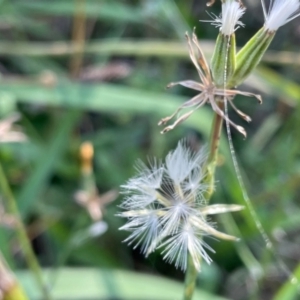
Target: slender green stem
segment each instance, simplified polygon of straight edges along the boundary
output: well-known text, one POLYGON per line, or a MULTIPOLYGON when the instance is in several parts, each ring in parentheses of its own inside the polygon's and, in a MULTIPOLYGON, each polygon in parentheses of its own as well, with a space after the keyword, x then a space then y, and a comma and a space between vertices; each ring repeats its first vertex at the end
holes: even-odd
MULTIPOLYGON (((221 131, 223 122, 223 118, 219 115, 215 113, 213 127, 211 135, 209 156, 207 165, 212 164, 216 165, 217 158, 220 141, 221 131)), ((224 102, 222 101, 218 103, 219 108, 223 111, 224 107, 224 102)))
POLYGON ((198 272, 195 267, 192 259, 190 255, 189 254, 188 260, 188 264, 185 279, 184 299, 185 300, 190 300, 192 299, 196 283, 197 276, 198 272))
MULTIPOLYGON (((211 135, 209 151, 209 156, 206 165, 206 177, 204 181, 205 184, 208 184, 209 187, 205 195, 204 194, 206 200, 209 201, 213 193, 214 187, 214 178, 215 170, 217 162, 218 152, 223 121, 223 118, 219 115, 215 113, 211 135)), ((184 300, 191 300, 193 295, 196 283, 197 275, 197 271, 195 267, 192 259, 189 254, 187 270, 185 277, 184 300)), ((224 106, 224 101, 219 101, 218 105, 223 112, 224 106)))
MULTIPOLYGON (((217 164, 218 152, 220 143, 220 139, 223 122, 223 118, 219 115, 215 113, 211 135, 209 150, 209 155, 206 166, 206 177, 204 181, 204 183, 208 185, 208 189, 205 195, 204 194, 206 201, 209 201, 213 193, 214 189, 214 179, 215 169, 217 164)), ((218 106, 223 112, 224 108, 224 103, 223 101, 219 101, 218 106)))
POLYGON ((27 235, 25 227, 21 219, 19 211, 13 194, 6 177, 1 163, 0 164, 0 188, 3 195, 7 201, 9 212, 14 215, 17 220, 16 231, 19 242, 24 254, 25 259, 28 265, 35 277, 37 282, 39 285, 43 294, 43 299, 47 300, 51 300, 50 294, 43 279, 42 272, 41 268, 32 248, 31 243, 27 235))

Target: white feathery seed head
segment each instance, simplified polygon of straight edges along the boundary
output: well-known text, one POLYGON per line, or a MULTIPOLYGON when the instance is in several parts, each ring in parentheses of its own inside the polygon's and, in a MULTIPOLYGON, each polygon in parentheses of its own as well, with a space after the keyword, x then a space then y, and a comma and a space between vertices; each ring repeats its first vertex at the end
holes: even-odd
POLYGON ((121 206, 125 210, 117 215, 127 218, 128 222, 119 229, 131 232, 129 236, 125 241, 137 247, 147 256, 156 249, 163 247, 164 260, 173 263, 184 271, 187 267, 188 253, 192 258, 195 266, 199 271, 201 258, 210 264, 211 260, 206 250, 214 252, 212 248, 202 240, 204 236, 209 235, 234 241, 236 238, 217 231, 207 220, 207 215, 240 210, 241 206, 233 205, 216 205, 206 206, 203 195, 207 188, 202 182, 204 178, 203 165, 207 158, 206 152, 202 150, 197 152, 190 151, 184 142, 179 142, 177 148, 168 154, 164 163, 154 160, 149 168, 142 163, 138 164, 137 170, 139 174, 130 180, 122 187, 125 198, 121 206))
POLYGON ((176 268, 180 267, 182 270, 186 270, 187 266, 187 257, 189 252, 193 258, 194 265, 198 271, 201 267, 201 257, 209 264, 213 261, 212 260, 207 253, 206 250, 207 249, 213 253, 216 253, 211 247, 200 238, 198 238, 206 234, 202 232, 197 232, 197 228, 193 227, 190 223, 186 223, 181 226, 177 232, 159 247, 165 247, 163 252, 165 260, 171 263, 175 262, 175 266, 176 268))
MULTIPOLYGON (((140 245, 141 245, 141 252, 147 255, 148 250, 153 243, 157 239, 159 231, 161 230, 159 221, 158 217, 155 213, 155 209, 152 210, 144 211, 145 212, 139 211, 135 214, 127 215, 130 221, 119 229, 122 230, 126 230, 132 232, 131 235, 123 242, 128 242, 129 245, 135 243, 134 249, 140 245)), ((121 215, 124 216, 126 215, 121 215)))
POLYGON ((222 5, 222 12, 220 17, 215 17, 214 21, 211 23, 216 26, 220 28, 221 33, 227 36, 229 36, 233 34, 240 26, 244 26, 244 24, 239 20, 245 12, 246 9, 242 6, 240 2, 236 0, 226 0, 222 5))
POLYGON ((169 153, 166 158, 166 167, 169 176, 172 180, 178 184, 186 179, 189 174, 198 167, 204 162, 206 156, 204 152, 205 150, 194 153, 186 147, 185 143, 181 141, 178 144, 177 148, 169 153))
POLYGON ((261 0, 262 4, 265 21, 265 27, 268 31, 273 32, 278 30, 278 28, 284 25, 300 15, 300 0, 270 0, 269 6, 268 10, 266 7, 265 0, 261 0))

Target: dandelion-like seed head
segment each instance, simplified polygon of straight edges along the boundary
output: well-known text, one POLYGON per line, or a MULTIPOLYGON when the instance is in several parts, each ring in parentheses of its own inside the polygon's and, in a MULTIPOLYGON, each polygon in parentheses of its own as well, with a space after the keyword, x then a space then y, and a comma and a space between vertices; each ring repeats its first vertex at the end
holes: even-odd
POLYGON ((203 181, 205 175, 203 171, 203 165, 207 158, 205 150, 194 152, 187 148, 185 142, 179 142, 177 147, 167 155, 165 162, 153 160, 149 167, 139 162, 137 167, 138 175, 131 179, 122 187, 125 198, 121 207, 125 210, 118 215, 127 218, 128 222, 119 229, 131 232, 129 236, 125 241, 141 249, 146 256, 158 248, 163 248, 163 256, 166 261, 174 263, 176 267, 186 270, 188 254, 192 257, 195 267, 200 270, 201 257, 208 263, 212 261, 206 251, 215 252, 203 239, 207 235, 230 240, 236 240, 236 238, 220 232, 215 229, 211 223, 207 221, 207 215, 239 210, 244 207, 236 205, 206 205, 203 195, 207 188, 203 181))
POLYGON ((269 6, 268 10, 266 7, 265 0, 261 0, 264 14, 265 22, 265 27, 267 31, 273 32, 278 30, 278 28, 284 25, 300 15, 300 4, 299 0, 270 0, 269 6))
POLYGON ((239 20, 245 12, 245 9, 239 1, 235 0, 226 0, 222 5, 222 13, 220 17, 216 17, 212 23, 215 26, 220 28, 221 33, 227 36, 229 36, 233 34, 240 26, 244 26, 244 24, 239 20))

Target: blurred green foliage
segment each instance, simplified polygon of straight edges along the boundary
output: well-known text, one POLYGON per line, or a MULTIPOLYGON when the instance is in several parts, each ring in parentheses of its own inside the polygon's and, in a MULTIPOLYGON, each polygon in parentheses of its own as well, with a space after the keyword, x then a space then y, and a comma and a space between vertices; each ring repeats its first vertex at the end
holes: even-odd
MULTIPOLYGON (((17 199, 20 210, 38 257, 44 267, 52 267, 57 271, 49 274, 57 299, 173 299, 180 299, 182 273, 164 262, 158 252, 145 259, 137 249, 133 250, 122 242, 127 234, 117 230, 124 221, 116 217, 122 196, 106 206, 103 219, 109 226, 104 235, 79 238, 93 223, 86 210, 76 203, 74 196, 81 187, 79 148, 82 142, 89 141, 94 145, 94 177, 100 194, 116 189, 134 174, 134 162, 139 158, 145 161, 150 156, 163 157, 183 136, 196 144, 205 144, 208 138, 213 113, 206 107, 196 112, 189 120, 163 137, 157 124, 161 117, 171 114, 179 104, 192 95, 185 89, 163 90, 169 82, 185 79, 197 79, 197 74, 190 62, 184 42, 184 32, 196 26, 197 34, 207 56, 211 54, 218 31, 209 24, 198 21, 210 19, 206 11, 219 15, 220 3, 216 2, 212 8, 206 8, 205 1, 195 0, 51 0, 1 0, 0 5, 0 113, 3 118, 16 110, 22 115, 19 125, 29 138, 25 143, 0 144, 0 158, 17 199), (88 279, 81 286, 84 290, 74 289, 86 275, 88 279), (162 280, 159 276, 175 280, 177 283, 162 280), (97 285, 93 280, 98 277, 104 278, 97 285), (138 273, 152 274, 151 281, 147 275, 138 273), (146 288, 136 290, 139 285, 146 288)), ((245 125, 249 136, 245 141, 234 131, 233 136, 238 158, 253 205, 265 229, 274 242, 277 254, 293 272, 300 260, 300 211, 298 198, 300 182, 300 113, 300 56, 300 23, 297 19, 279 31, 261 66, 241 89, 262 94, 264 101, 262 107, 247 98, 237 97, 238 106, 253 118, 253 123, 245 125)), ((290 284, 277 259, 270 256, 249 212, 246 210, 233 216, 222 216, 221 223, 227 232, 242 237, 239 243, 208 241, 216 251, 211 267, 204 265, 198 281, 199 295, 197 299, 297 299, 295 286, 290 284)), ((243 203, 243 197, 233 170, 224 132, 220 163, 213 203, 243 203)), ((251 37, 263 22, 260 1, 244 1, 248 9, 243 20, 246 26, 237 31, 237 42, 239 47, 251 37)), ((25 267, 13 230, 0 227, 0 248, 15 271, 25 267)), ((39 297, 26 269, 18 275, 32 298, 39 297)), ((233 115, 234 122, 244 122, 233 115)))

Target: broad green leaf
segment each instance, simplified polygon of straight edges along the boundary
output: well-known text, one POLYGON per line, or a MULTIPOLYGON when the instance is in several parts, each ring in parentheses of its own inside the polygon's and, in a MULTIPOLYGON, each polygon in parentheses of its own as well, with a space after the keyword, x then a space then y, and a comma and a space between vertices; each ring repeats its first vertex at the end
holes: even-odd
MULTIPOLYGON (((176 300, 182 299, 183 287, 181 283, 157 276, 143 274, 120 270, 99 270, 87 268, 64 268, 56 274, 57 277, 52 288, 52 294, 54 299, 75 300, 95 299, 100 300, 116 299, 123 300, 151 300, 155 299, 164 300, 176 300)), ((24 271, 17 272, 18 278, 25 289, 31 300, 38 300, 41 296, 33 281, 29 272, 24 271)), ((226 300, 225 298, 219 297, 196 289, 194 299, 217 300, 226 300)), ((46 275, 49 280, 53 279, 51 271, 46 271, 46 275)))
MULTIPOLYGON (((146 91, 112 84, 87 85, 70 83, 59 84, 57 87, 47 88, 37 84, 12 84, 2 82, 0 85, 2 91, 10 93, 15 96, 18 101, 29 104, 47 106, 64 107, 76 109, 83 109, 89 111, 94 111, 112 113, 148 114, 147 115, 155 114, 154 118, 159 121, 160 117, 165 117, 172 114, 184 101, 189 99, 185 97, 172 95, 170 92, 162 93, 150 93, 146 91)), ((203 133, 207 137, 209 133, 212 118, 209 110, 204 108, 196 111, 192 116, 183 123, 203 133)))

